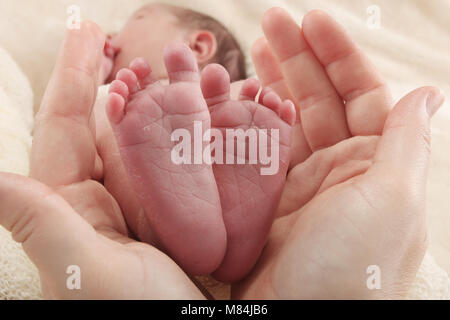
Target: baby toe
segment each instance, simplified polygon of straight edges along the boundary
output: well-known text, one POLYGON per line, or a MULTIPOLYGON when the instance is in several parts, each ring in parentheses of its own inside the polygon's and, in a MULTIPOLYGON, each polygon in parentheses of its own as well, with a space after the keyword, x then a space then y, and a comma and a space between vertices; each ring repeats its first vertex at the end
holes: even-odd
POLYGON ((213 106, 230 100, 230 77, 228 73, 224 67, 220 65, 216 64, 213 64, 206 66, 202 73, 201 80, 201 87, 204 98, 206 101, 209 108, 213 106))
POLYGON ((263 88, 260 93, 258 97, 258 103, 262 105, 264 104, 263 102, 264 98, 268 93, 273 92, 273 89, 269 87, 263 87, 263 88))
POLYGON ((115 125, 121 122, 124 116, 125 106, 125 101, 123 97, 119 94, 115 92, 113 92, 109 94, 108 99, 106 106, 106 112, 110 121, 111 125, 115 125))
POLYGON ((280 118, 291 126, 295 125, 296 117, 296 111, 294 103, 290 100, 285 100, 281 105, 280 111, 279 112, 280 118))
POLYGON ((140 87, 143 88, 155 82, 156 80, 152 75, 152 70, 150 66, 144 58, 136 58, 131 62, 129 67, 131 71, 133 71, 137 77, 139 84, 140 87))
POLYGON ((118 80, 114 80, 111 84, 109 89, 109 93, 115 93, 123 97, 124 101, 127 101, 129 94, 129 90, 127 85, 122 81, 118 80))
POLYGON ((266 93, 262 99, 262 105, 272 110, 277 114, 279 114, 282 103, 282 101, 280 97, 273 91, 268 91, 270 92, 266 93))
POLYGON ((138 79, 135 73, 131 70, 127 68, 123 68, 125 69, 122 69, 117 73, 116 80, 119 80, 126 84, 128 88, 129 94, 133 94, 137 92, 139 88, 138 85, 138 79))
POLYGON ((175 43, 177 44, 168 45, 164 50, 164 59, 169 78, 171 84, 179 82, 199 82, 198 64, 196 59, 191 49, 186 45, 182 43, 175 43))
POLYGON ((244 101, 255 101, 258 93, 261 87, 260 82, 258 79, 247 79, 244 83, 243 85, 239 96, 239 100, 244 101))

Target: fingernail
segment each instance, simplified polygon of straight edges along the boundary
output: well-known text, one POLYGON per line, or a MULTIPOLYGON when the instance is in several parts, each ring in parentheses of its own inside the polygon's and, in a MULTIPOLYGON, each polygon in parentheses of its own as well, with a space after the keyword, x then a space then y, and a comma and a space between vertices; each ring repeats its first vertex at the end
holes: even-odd
POLYGON ((440 89, 436 88, 434 90, 430 92, 427 98, 427 104, 426 102, 427 110, 427 111, 430 117, 433 117, 434 115, 439 109, 443 104, 445 100, 445 97, 443 93, 440 89))

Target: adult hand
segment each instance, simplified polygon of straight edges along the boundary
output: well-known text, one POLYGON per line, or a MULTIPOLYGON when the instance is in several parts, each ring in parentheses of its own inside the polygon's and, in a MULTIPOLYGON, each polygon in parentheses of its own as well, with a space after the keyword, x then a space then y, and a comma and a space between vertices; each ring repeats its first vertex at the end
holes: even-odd
POLYGON ((253 55, 260 79, 285 98, 292 98, 299 106, 300 116, 297 132, 293 168, 290 172, 280 208, 279 217, 274 223, 267 246, 256 268, 250 277, 232 289, 235 298, 327 299, 398 298, 405 297, 419 267, 427 245, 427 232, 425 222, 425 190, 430 149, 430 135, 429 120, 445 100, 438 89, 424 88, 415 91, 401 100, 390 113, 391 101, 389 91, 367 59, 338 25, 326 14, 315 10, 303 18, 303 29, 282 9, 274 8, 264 16, 263 26, 268 42, 261 40, 255 44, 253 55), (377 266, 381 272, 381 290, 369 290, 367 286, 368 266, 377 266))
POLYGON ((303 162, 315 152, 334 145, 339 142, 354 136, 362 136, 381 135, 388 114, 394 103, 389 89, 364 53, 359 49, 345 32, 331 17, 320 11, 312 11, 304 17, 302 29, 283 9, 275 8, 268 11, 263 22, 263 28, 267 38, 260 39, 253 46, 252 55, 257 73, 263 85, 271 87, 285 99, 290 99, 296 103, 298 119, 295 130, 291 167, 303 162))
POLYGON ((96 148, 94 122, 92 111, 97 90, 97 82, 105 40, 104 36, 96 25, 87 22, 80 29, 68 32, 37 118, 31 162, 31 179, 4 173, 0 175, 0 223, 12 232, 14 239, 23 244, 24 250, 39 270, 44 298, 111 299, 197 299, 203 297, 197 288, 174 262, 164 254, 149 245, 137 242, 129 237, 120 207, 99 181, 103 179, 103 165, 96 148), (81 269, 81 290, 69 290, 66 283, 69 276, 66 272, 68 267, 75 265, 81 269))

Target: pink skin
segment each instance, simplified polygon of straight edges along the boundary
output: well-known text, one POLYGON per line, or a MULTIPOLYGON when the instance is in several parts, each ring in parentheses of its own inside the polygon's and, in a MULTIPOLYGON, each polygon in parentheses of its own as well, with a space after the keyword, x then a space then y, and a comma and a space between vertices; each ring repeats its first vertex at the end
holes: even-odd
POLYGON ((194 121, 202 121, 204 130, 210 129, 210 116, 200 88, 197 63, 194 56, 186 45, 179 44, 168 47, 165 52, 164 59, 169 75, 170 85, 164 86, 158 83, 152 83, 150 68, 139 59, 130 64, 131 69, 123 69, 117 73, 117 79, 111 84, 110 95, 107 105, 107 113, 117 140, 121 156, 130 178, 131 183, 143 207, 151 227, 166 250, 187 273, 194 275, 203 275, 212 273, 222 261, 226 247, 226 232, 221 213, 219 194, 215 182, 211 165, 194 165, 178 166, 171 161, 171 151, 176 143, 171 141, 171 133, 178 128, 189 129, 193 137, 194 121))
MULTIPOLYGON (((305 164, 309 170, 302 164, 291 170, 290 183, 316 189, 327 184, 326 190, 305 195, 308 199, 291 204, 290 214, 279 219, 274 223, 267 246, 251 276, 233 288, 233 299, 397 299, 406 297, 426 250, 425 189, 430 148, 423 138, 429 136, 431 116, 435 114, 445 99, 437 88, 421 88, 403 98, 389 115, 382 137, 352 137, 333 146, 316 152, 305 164), (367 290, 365 269, 375 261, 384 271, 382 290, 367 290), (366 171, 355 165, 353 160, 367 162, 366 171), (345 179, 336 179, 336 172, 348 172, 345 179), (330 159, 332 165, 324 168, 321 163, 330 159)), ((19 176, 0 174, 0 222, 22 246, 39 271, 42 289, 45 299, 203 299, 199 291, 171 259, 152 247, 134 240, 128 236, 121 210, 112 195, 97 181, 105 177, 96 167, 97 148, 92 123, 92 103, 95 99, 96 72, 100 65, 103 36, 94 24, 83 23, 81 30, 69 30, 38 116, 35 130, 31 162, 31 179, 19 176), (66 290, 64 269, 75 262, 83 269, 83 290, 66 290)), ((324 53, 338 58, 332 65, 347 64, 337 73, 350 76, 353 84, 363 86, 367 81, 355 80, 353 72, 375 70, 359 64, 360 58, 350 62, 337 53, 349 42, 332 19, 319 12, 313 12, 303 19, 304 31, 328 29, 328 34, 339 41, 337 45, 322 37, 315 40, 315 58, 324 53), (305 28, 306 21, 313 28, 305 28)), ((278 10, 269 12, 272 24, 278 27, 285 20, 278 10)), ((294 23, 292 28, 284 28, 287 45, 290 33, 298 35, 298 26, 294 23)), ((366 118, 362 117, 352 125, 368 126, 366 118)), ((296 74, 301 77, 314 78, 314 74, 301 71, 296 74)), ((339 80, 347 83, 345 75, 332 85, 339 89, 339 80)), ((382 113, 380 109, 367 108, 367 113, 382 113)), ((297 82, 292 77, 285 83, 290 86, 297 82)), ((305 58, 303 52, 289 60, 305 58)), ((368 92, 361 87, 356 92, 368 92)))
POLYGON ((208 274, 217 269, 214 275, 222 281, 233 282, 245 276, 255 264, 266 241, 287 173, 291 127, 295 121, 295 107, 290 101, 283 102, 273 91, 264 90, 260 96, 260 105, 254 101, 260 88, 259 81, 251 79, 244 82, 239 101, 230 101, 230 83, 228 74, 224 68, 218 65, 210 65, 203 71, 201 83, 193 54, 186 45, 174 45, 167 48, 164 57, 171 82, 169 87, 154 83, 151 70, 143 58, 136 59, 130 64, 130 68, 119 71, 116 80, 111 83, 107 112, 118 142, 121 155, 130 177, 131 182, 140 199, 152 228, 171 256, 190 274, 208 274), (170 139, 170 135, 176 128, 187 128, 193 130, 193 121, 203 121, 203 130, 209 129, 211 120, 214 127, 227 128, 263 127, 280 129, 280 169, 275 176, 260 176, 260 165, 216 165, 213 178, 211 165, 188 165, 180 167, 172 163, 170 156, 174 143, 170 139), (227 230, 227 251, 224 259, 226 242, 223 220, 227 230), (228 184, 229 177, 236 178, 236 184, 228 184), (249 175, 254 184, 251 188, 247 184, 249 175), (216 181, 218 185, 221 198, 219 203, 216 181), (241 199, 241 194, 245 195, 250 201, 241 199), (182 238, 176 230, 182 230, 182 238), (222 221, 221 206, 224 216, 222 221))
POLYGON ((212 126, 221 130, 225 138, 227 129, 239 128, 245 130, 251 128, 262 129, 279 129, 279 171, 274 175, 261 175, 261 165, 223 165, 217 164, 213 166, 215 176, 221 198, 222 212, 227 230, 227 250, 224 260, 219 269, 212 275, 218 280, 231 283, 239 281, 249 273, 256 263, 266 242, 286 179, 290 158, 291 131, 296 115, 294 104, 288 100, 282 102, 279 96, 270 89, 263 89, 256 103, 256 97, 260 89, 260 82, 255 79, 249 79, 244 82, 238 100, 230 100, 230 80, 227 72, 221 65, 211 65, 206 67, 202 74, 202 89, 211 114, 212 126))
POLYGON ((127 68, 136 57, 143 57, 152 67, 152 75, 157 79, 167 79, 167 74, 163 60, 163 51, 166 45, 176 42, 187 42, 188 32, 178 24, 178 18, 162 5, 155 4, 151 4, 140 9, 133 14, 123 29, 117 34, 110 37, 109 42, 105 48, 105 54, 104 59, 112 64, 111 68, 101 71, 105 74, 104 83, 108 83, 115 79, 118 72, 123 68, 127 68), (106 48, 112 48, 115 54, 107 54, 112 51, 106 48))
POLYGON ((114 68, 114 64, 116 55, 119 53, 119 48, 113 46, 111 41, 112 37, 111 36, 107 36, 105 40, 105 44, 103 53, 102 62, 100 70, 98 79, 100 83, 98 84, 102 85, 106 83, 108 78, 109 78, 114 68))

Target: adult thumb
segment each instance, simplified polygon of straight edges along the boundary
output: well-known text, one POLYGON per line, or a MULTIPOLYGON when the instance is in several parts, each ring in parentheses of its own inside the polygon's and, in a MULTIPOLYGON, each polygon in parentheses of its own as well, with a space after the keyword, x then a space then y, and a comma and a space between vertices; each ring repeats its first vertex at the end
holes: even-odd
POLYGON ((423 87, 412 92, 402 99, 394 108, 391 112, 387 120, 377 151, 375 158, 375 166, 387 175, 398 177, 399 181, 408 184, 416 184, 422 186, 426 185, 431 147, 431 139, 430 120, 442 105, 445 99, 444 95, 439 89, 431 87, 423 87))
MULTIPOLYGON (((75 212, 65 200, 46 186, 34 180, 24 177, 11 174, 0 173, 0 224, 12 233, 13 239, 22 244, 26 253, 39 270, 41 278, 51 279, 50 282, 46 281, 44 290, 48 289, 52 292, 67 292, 67 297, 71 295, 67 287, 68 271, 75 266, 83 266, 89 256, 94 255, 93 248, 98 241, 95 230, 75 212)), ((52 293, 47 292, 46 296, 52 296, 52 293)))

